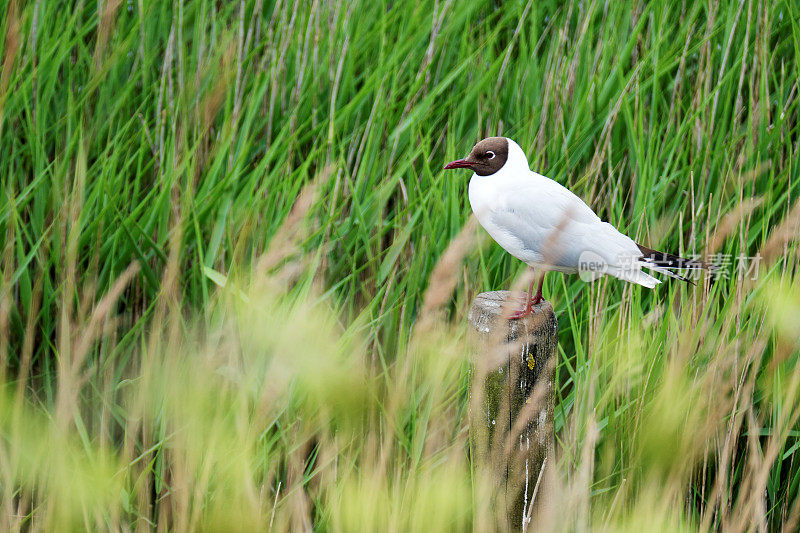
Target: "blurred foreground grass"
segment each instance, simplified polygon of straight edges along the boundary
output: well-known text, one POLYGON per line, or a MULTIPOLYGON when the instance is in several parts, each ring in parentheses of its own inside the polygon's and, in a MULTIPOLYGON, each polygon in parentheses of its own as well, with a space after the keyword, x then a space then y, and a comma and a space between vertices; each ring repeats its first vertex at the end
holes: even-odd
POLYGON ((433 276, 434 265, 467 221, 466 176, 443 175, 442 163, 461 156, 483 135, 509 134, 527 149, 532 166, 581 194, 602 217, 654 248, 706 256, 724 266, 722 278, 692 287, 669 282, 650 292, 607 279, 588 286, 576 278, 549 275, 545 292, 561 323, 556 418, 558 480, 551 495, 559 514, 536 516, 540 526, 561 529, 797 529, 800 514, 798 448, 800 320, 798 165, 799 14, 793 2, 625 3, 508 2, 499 8, 490 3, 106 2, 70 6, 44 2, 4 2, 0 110, 1 353, 9 355, 0 369, 0 503, 3 529, 231 529, 408 530, 491 529, 500 525, 492 474, 469 462, 466 426, 468 370, 465 313, 476 292, 506 287, 523 267, 470 227, 433 276))

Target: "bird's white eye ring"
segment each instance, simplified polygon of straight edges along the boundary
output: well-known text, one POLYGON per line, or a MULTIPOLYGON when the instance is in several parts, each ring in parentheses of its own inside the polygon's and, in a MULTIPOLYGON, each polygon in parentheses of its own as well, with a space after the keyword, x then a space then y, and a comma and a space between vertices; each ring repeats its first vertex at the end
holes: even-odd
POLYGON ((487 151, 486 154, 488 159, 492 159, 495 157, 495 153, 492 151, 487 151))

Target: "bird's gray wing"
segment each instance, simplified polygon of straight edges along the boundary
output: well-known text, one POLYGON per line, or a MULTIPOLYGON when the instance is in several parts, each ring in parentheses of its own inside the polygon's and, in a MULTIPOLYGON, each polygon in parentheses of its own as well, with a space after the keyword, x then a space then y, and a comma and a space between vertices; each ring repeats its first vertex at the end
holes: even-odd
POLYGON ((543 264, 570 271, 578 269, 582 253, 589 251, 594 253, 610 264, 617 264, 641 255, 634 242, 611 225, 602 221, 582 200, 560 184, 542 176, 537 176, 514 194, 504 195, 504 199, 492 211, 491 222, 501 236, 491 235, 507 250, 515 249, 523 252, 512 253, 525 262, 543 264))

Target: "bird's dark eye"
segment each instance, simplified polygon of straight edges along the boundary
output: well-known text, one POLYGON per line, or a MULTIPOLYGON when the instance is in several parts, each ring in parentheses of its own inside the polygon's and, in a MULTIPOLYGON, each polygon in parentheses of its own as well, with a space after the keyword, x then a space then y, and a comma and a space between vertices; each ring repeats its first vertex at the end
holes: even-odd
POLYGON ((492 151, 487 151, 486 154, 485 153, 487 159, 492 159, 495 157, 495 153, 492 151))

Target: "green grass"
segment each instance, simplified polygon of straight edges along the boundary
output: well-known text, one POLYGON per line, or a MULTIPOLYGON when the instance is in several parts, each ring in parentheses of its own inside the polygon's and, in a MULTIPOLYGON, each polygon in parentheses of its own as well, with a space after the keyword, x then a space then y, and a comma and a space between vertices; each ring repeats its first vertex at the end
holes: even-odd
POLYGON ((471 464, 467 452, 467 308, 477 292, 509 287, 525 266, 481 238, 434 278, 457 284, 433 327, 417 327, 433 267, 468 220, 467 173, 441 170, 485 135, 507 134, 526 149, 532 168, 571 188, 605 219, 652 248, 732 260, 723 279, 689 286, 669 281, 650 291, 611 279, 587 285, 574 276, 548 275, 544 291, 560 319, 556 426, 558 529, 721 529, 796 528, 800 510, 798 362, 800 358, 798 115, 800 12, 793 2, 580 2, 433 2, 117 2, 108 0, 75 6, 50 2, 3 2, 0 90, 0 265, 0 347, 6 391, 0 398, 0 504, 5 528, 61 529, 259 527, 332 530, 491 529, 499 518, 491 473, 471 464), (738 255, 763 257, 755 280, 736 274, 738 255))

